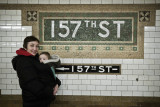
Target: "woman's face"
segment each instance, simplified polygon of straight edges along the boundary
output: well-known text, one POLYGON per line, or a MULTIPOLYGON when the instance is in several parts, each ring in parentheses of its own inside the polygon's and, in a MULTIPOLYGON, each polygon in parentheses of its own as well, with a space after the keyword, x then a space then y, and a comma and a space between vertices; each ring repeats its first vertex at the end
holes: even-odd
POLYGON ((39 45, 40 44, 36 41, 30 41, 32 42, 28 42, 27 47, 26 51, 27 49, 27 53, 28 52, 34 56, 38 53, 39 45))

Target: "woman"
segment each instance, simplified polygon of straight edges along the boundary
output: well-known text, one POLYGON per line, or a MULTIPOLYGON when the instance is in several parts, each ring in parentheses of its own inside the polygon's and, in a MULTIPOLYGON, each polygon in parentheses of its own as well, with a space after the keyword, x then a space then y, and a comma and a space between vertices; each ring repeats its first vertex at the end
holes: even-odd
POLYGON ((58 88, 61 84, 60 80, 58 78, 54 79, 52 72, 49 65, 41 63, 40 64, 38 52, 39 44, 39 40, 33 36, 29 36, 25 38, 23 43, 23 47, 16 51, 17 55, 17 56, 12 59, 12 64, 15 71, 16 69, 19 80, 19 83, 22 90, 23 106, 24 107, 49 107, 49 106, 51 102, 54 98, 54 96, 56 93, 58 89, 58 88))

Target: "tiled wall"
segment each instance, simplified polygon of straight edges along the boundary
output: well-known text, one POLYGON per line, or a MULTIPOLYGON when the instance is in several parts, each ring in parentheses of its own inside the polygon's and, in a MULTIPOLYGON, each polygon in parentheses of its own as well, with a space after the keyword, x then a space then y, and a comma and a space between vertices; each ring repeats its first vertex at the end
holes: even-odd
MULTIPOLYGON (((70 59, 61 59, 63 63, 80 63, 103 64, 122 64, 122 75, 93 75, 71 74, 60 74, 56 76, 61 79, 62 83, 58 93, 60 95, 85 95, 108 96, 151 96, 160 97, 160 10, 156 10, 156 21, 155 26, 146 26, 144 36, 144 59, 80 59, 76 58, 70 59)), ((1 94, 21 94, 21 90, 20 90, 18 81, 16 73, 12 68, 11 61, 12 57, 15 56, 15 51, 22 46, 23 39, 27 36, 32 34, 32 26, 21 26, 21 10, 0 10, 0 84, 1 94)), ((87 0, 46 0, 45 3, 51 3, 64 4, 62 3, 69 4, 95 4, 129 4, 146 4, 150 3, 151 4, 160 3, 160 0, 87 0)), ((43 0, 0 0, 0 3, 14 3, 27 3, 32 4, 30 3, 43 4, 43 0)))

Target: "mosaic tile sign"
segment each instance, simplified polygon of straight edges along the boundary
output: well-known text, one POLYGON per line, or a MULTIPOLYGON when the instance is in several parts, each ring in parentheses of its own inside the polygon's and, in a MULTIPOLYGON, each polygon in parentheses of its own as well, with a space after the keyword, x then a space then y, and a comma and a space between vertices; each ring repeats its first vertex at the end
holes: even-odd
POLYGON ((138 19, 139 12, 105 12, 101 13, 95 12, 87 12, 83 13, 79 12, 67 12, 69 13, 63 12, 39 12, 39 38, 41 42, 41 47, 42 51, 45 50, 46 46, 47 46, 51 49, 51 53, 61 54, 61 56, 66 57, 99 58, 123 58, 134 58, 143 58, 143 38, 138 36, 138 25, 139 17, 138 19), (142 42, 138 46, 138 42, 140 38, 141 38, 142 42), (140 52, 141 50, 141 54, 137 54, 137 52, 140 52))
POLYGON ((41 42, 45 45, 57 45, 55 44, 62 45, 112 45, 136 45, 137 43, 137 23, 138 13, 87 13, 46 13, 40 12, 39 15, 39 34, 41 42))
POLYGON ((159 4, 132 5, 100 5, 95 4, 91 5, 85 5, 81 4, 73 5, 58 5, 54 4, 50 5, 47 4, 39 5, 34 4, 30 5, 23 4, 19 5, 4 4, 0 5, 0 9, 22 10, 22 26, 32 26, 32 34, 37 37, 40 41, 40 52, 47 51, 51 54, 56 54, 63 58, 98 58, 135 59, 144 59, 144 26, 155 26, 155 16, 156 10, 160 10, 159 4))

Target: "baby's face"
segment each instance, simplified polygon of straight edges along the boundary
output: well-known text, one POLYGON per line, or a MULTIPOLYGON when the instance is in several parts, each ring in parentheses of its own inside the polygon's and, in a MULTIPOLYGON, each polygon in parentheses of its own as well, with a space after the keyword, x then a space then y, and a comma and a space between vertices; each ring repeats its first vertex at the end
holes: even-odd
POLYGON ((45 60, 48 60, 48 57, 45 55, 43 54, 39 56, 39 59, 41 63, 45 60))

